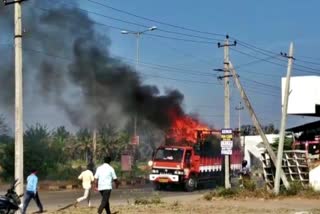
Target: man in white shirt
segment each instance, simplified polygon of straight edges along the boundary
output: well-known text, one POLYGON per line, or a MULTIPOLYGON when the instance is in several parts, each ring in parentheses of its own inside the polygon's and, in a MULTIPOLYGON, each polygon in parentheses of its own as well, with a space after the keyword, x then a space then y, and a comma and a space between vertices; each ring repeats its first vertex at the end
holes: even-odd
POLYGON ((98 209, 98 214, 100 214, 104 211, 102 210, 105 209, 107 214, 111 214, 109 200, 111 194, 112 188, 112 182, 114 181, 116 185, 116 189, 118 187, 119 183, 113 167, 109 165, 111 161, 111 157, 105 157, 104 160, 104 164, 103 164, 97 168, 95 175, 95 186, 98 190, 100 193, 102 197, 101 203, 98 209))
POLYGON ((76 200, 75 206, 77 206, 78 203, 86 199, 88 200, 88 206, 91 207, 90 192, 91 187, 91 183, 94 181, 94 177, 92 172, 91 169, 92 168, 91 165, 88 165, 86 170, 81 173, 78 178, 80 180, 82 180, 82 186, 84 190, 84 195, 76 200))

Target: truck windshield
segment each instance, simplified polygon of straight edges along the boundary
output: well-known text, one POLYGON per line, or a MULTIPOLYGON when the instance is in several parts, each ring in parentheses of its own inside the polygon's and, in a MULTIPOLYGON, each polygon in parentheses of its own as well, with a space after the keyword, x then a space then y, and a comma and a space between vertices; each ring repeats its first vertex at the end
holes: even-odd
POLYGON ((157 150, 154 160, 160 161, 164 161, 179 162, 182 160, 183 154, 184 149, 174 148, 161 148, 157 150))

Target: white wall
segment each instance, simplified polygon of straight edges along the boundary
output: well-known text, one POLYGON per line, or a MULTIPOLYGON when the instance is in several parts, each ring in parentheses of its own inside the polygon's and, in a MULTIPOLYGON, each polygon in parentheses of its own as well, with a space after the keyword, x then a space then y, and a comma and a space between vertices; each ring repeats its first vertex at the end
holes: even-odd
POLYGON ((311 170, 310 169, 309 176, 309 181, 310 185, 315 189, 313 190, 320 191, 320 166, 319 166, 315 168, 311 170))
MULTIPOLYGON (((316 109, 314 105, 320 105, 320 76, 297 76, 295 77, 291 77, 290 82, 290 92, 288 106, 288 114, 315 114, 316 109)), ((286 79, 284 76, 281 80, 282 90, 282 104, 283 104, 286 79)))

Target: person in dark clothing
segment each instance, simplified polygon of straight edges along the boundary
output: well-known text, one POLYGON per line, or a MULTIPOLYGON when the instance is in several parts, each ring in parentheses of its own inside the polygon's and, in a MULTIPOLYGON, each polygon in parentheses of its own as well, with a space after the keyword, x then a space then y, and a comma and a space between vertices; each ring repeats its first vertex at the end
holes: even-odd
POLYGON ((247 162, 248 161, 244 160, 242 162, 242 167, 240 173, 240 187, 242 187, 246 188, 246 184, 250 181, 251 176, 250 174, 250 170, 247 166, 247 162))
POLYGON ((22 214, 25 214, 28 206, 32 198, 33 199, 34 199, 39 209, 40 210, 36 213, 42 213, 43 211, 43 207, 39 197, 38 190, 38 177, 36 176, 37 172, 37 170, 32 170, 30 175, 27 178, 27 183, 26 187, 25 198, 22 211, 22 214))
POLYGON ((98 190, 100 193, 102 197, 101 203, 98 209, 98 214, 100 214, 104 211, 102 210, 105 209, 107 214, 111 214, 110 207, 109 199, 111 194, 112 188, 112 182, 114 181, 116 185, 116 188, 118 188, 119 183, 113 167, 109 165, 111 161, 111 157, 105 157, 104 160, 104 164, 103 164, 97 168, 95 175, 95 186, 98 190))

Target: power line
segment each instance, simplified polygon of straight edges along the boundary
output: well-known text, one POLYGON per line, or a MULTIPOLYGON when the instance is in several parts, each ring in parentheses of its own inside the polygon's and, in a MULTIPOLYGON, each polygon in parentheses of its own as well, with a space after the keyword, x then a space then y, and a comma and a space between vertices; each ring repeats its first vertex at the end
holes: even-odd
MULTIPOLYGON (((245 44, 246 45, 239 43, 240 47, 242 44, 242 46, 259 53, 267 56, 272 56, 269 54, 276 54, 276 53, 259 48, 253 45, 245 44)), ((319 71, 320 73, 320 69, 313 68, 308 66, 305 66, 301 64, 295 63, 294 65, 299 67, 314 71, 319 71)), ((282 62, 287 62, 285 61, 287 60, 278 58, 276 59, 282 62)), ((312 73, 309 71, 298 69, 301 71, 303 71, 307 73, 312 73)), ((305 60, 301 60, 297 59, 297 61, 303 62, 307 62, 305 60)), ((318 65, 320 65, 319 63, 318 65)))
MULTIPOLYGON (((200 40, 196 40, 180 38, 161 35, 155 34, 150 34, 146 33, 147 36, 152 37, 156 37, 166 39, 170 39, 172 40, 188 42, 202 44, 216 44, 216 43, 212 41, 216 41, 219 39, 214 39, 206 37, 202 37, 193 35, 170 31, 159 29, 159 31, 176 34, 181 35, 198 38, 210 39, 211 41, 200 40)), ((267 56, 271 58, 274 58, 282 62, 286 61, 276 58, 273 56, 276 53, 266 50, 262 49, 244 42, 241 42, 240 45, 249 49, 267 56)), ((143 27, 147 27, 144 25, 132 22, 119 19, 108 16, 98 13, 78 8, 79 10, 98 15, 111 19, 143 27)), ((271 63, 277 65, 281 66, 285 66, 278 63, 272 62, 266 59, 262 59, 253 55, 244 52, 238 51, 238 52, 257 59, 263 61, 271 63)), ((133 31, 124 28, 111 25, 107 25, 99 22, 93 21, 94 24, 101 25, 106 27, 115 29, 120 30, 124 30, 133 31)), ((315 71, 319 71, 320 73, 320 69, 317 69, 299 64, 295 63, 295 66, 315 71)), ((302 72, 316 74, 320 74, 318 73, 300 69, 294 69, 302 72)), ((50 9, 48 9, 37 7, 39 9, 43 10, 50 11, 50 9)))
POLYGON ((221 36, 225 37, 225 34, 215 33, 213 33, 202 31, 197 30, 185 27, 172 24, 160 21, 158 21, 154 19, 152 19, 134 14, 130 12, 115 8, 116 7, 112 7, 106 4, 105 4, 91 0, 86 0, 88 1, 106 8, 108 8, 115 11, 125 14, 141 19, 153 22, 164 25, 179 29, 188 31, 192 32, 205 34, 210 35, 218 36, 222 37, 221 36))
MULTIPOLYGON (((174 78, 151 74, 140 72, 136 72, 144 76, 148 76, 150 77, 163 79, 176 81, 188 83, 204 84, 211 85, 220 85, 220 84, 212 82, 206 81, 201 81, 185 79, 174 78)), ((32 48, 23 47, 23 50, 35 53, 44 55, 55 58, 61 60, 69 62, 73 60, 64 56, 60 56, 42 51, 38 50, 30 49, 32 48)), ((248 91, 255 93, 259 93, 259 95, 263 95, 268 96, 278 97, 277 95, 270 93, 258 92, 255 90, 249 90, 248 88, 248 91)))
POLYGON ((232 48, 232 50, 239 53, 253 58, 269 63, 283 67, 285 65, 282 65, 282 64, 267 60, 268 59, 262 59, 256 56, 242 51, 232 48))
MULTIPOLYGON (((147 76, 150 76, 158 78, 173 80, 186 82, 199 83, 204 84, 208 84, 213 85, 211 84, 219 85, 218 83, 203 81, 190 80, 186 79, 181 79, 165 77, 162 76, 149 74, 141 72, 136 72, 147 76)), ((72 62, 72 59, 64 56, 60 56, 53 54, 38 50, 30 49, 32 48, 23 47, 23 50, 40 54, 55 58, 61 60, 69 62, 72 62)))
POLYGON ((243 68, 241 67, 246 67, 246 66, 255 64, 268 60, 273 59, 279 56, 275 55, 274 56, 270 56, 266 58, 263 58, 252 61, 242 64, 241 64, 237 66, 235 66, 236 69, 243 68))
MULTIPOLYGON (((204 44, 208 45, 208 44, 212 45, 217 43, 212 41, 198 40, 186 39, 169 36, 162 35, 156 34, 152 33, 154 34, 145 33, 144 35, 151 37, 156 37, 160 38, 169 39, 177 41, 191 42, 192 43, 204 44)), ((106 24, 100 22, 94 21, 92 20, 93 23, 97 25, 103 26, 121 31, 121 30, 130 31, 135 31, 124 27, 122 27, 106 24)), ((39 7, 33 7, 38 9, 46 11, 50 11, 50 9, 43 8, 39 7)), ((68 15, 67 13, 66 15, 68 15)))
MULTIPOLYGON (((320 62, 314 62, 306 60, 296 59, 296 61, 299 61, 310 64, 319 65, 320 67, 320 62)), ((320 59, 319 58, 319 60, 320 60, 320 59)))
POLYGON ((281 88, 278 86, 268 84, 257 81, 251 79, 240 77, 240 78, 245 80, 248 81, 255 83, 259 85, 260 85, 264 86, 269 87, 276 90, 280 90, 281 88))
MULTIPOLYGON (((202 72, 194 73, 196 72, 191 72, 187 70, 181 68, 177 68, 160 65, 149 63, 140 62, 141 65, 146 67, 158 69, 160 68, 165 70, 165 71, 178 73, 183 74, 187 74, 194 75, 199 77, 200 76, 210 77, 214 77, 214 75, 209 73, 202 72)), ((124 60, 125 61, 130 61, 126 63, 134 64, 135 63, 133 59, 130 59, 123 57, 120 58, 124 60)))
MULTIPOLYGON (((285 65, 275 62, 268 60, 262 59, 256 56, 239 50, 232 48, 232 50, 239 53, 256 59, 260 59, 265 62, 275 65, 282 67, 286 67, 285 65)), ((298 68, 294 68, 294 70, 299 71, 303 73, 317 74, 318 76, 320 73, 320 69, 319 72, 315 72, 311 71, 298 68)), ((304 67, 306 68, 309 69, 309 67, 303 66, 302 67, 304 67)), ((299 66, 301 67, 302 66, 301 65, 297 65, 299 66)), ((319 70, 313 69, 314 70, 318 71, 319 70)), ((295 65, 296 67, 296 64, 294 64, 295 65)))
MULTIPOLYGON (((235 38, 233 39, 236 39, 240 46, 242 46, 256 51, 257 49, 260 53, 267 54, 265 53, 270 54, 278 54, 278 53, 266 49, 260 48, 254 45, 238 40, 235 38)), ((316 58, 307 56, 301 56, 296 58, 299 58, 295 60, 311 64, 320 65, 320 63, 318 62, 314 62, 306 60, 302 60, 301 58, 311 59, 319 61, 320 59, 320 58, 316 58)), ((300 66, 299 63, 298 66, 300 66)))
MULTIPOLYGON (((89 2, 108 8, 116 11, 122 13, 138 18, 146 20, 176 28, 193 32, 217 36, 225 36, 224 34, 201 31, 189 28, 171 24, 144 17, 119 9, 110 6, 102 3, 91 0, 88 0, 89 2)), ((189 42, 194 42, 206 44, 210 44, 213 41, 217 41, 220 39, 216 39, 194 35, 187 34, 178 32, 160 29, 158 30, 160 31, 173 34, 186 36, 196 38, 206 39, 211 41, 197 41, 185 39, 181 39, 163 36, 157 35, 153 35, 151 36, 157 37, 177 40, 189 42)), ((243 45, 242 46, 268 56, 276 54, 275 52, 261 48, 258 47, 254 45, 238 40, 235 37, 234 39, 238 41, 239 45, 243 45)), ((141 24, 112 17, 108 16, 92 11, 84 10, 79 8, 80 10, 97 15, 105 17, 110 19, 115 20, 126 23, 135 25, 137 26, 146 27, 146 25, 141 24)), ((300 64, 296 64, 294 65, 300 67, 315 71, 320 71, 320 69, 317 69, 306 66, 300 64)), ((299 60, 299 61, 313 64, 320 65, 320 63, 315 63, 303 60, 299 60)), ((283 61, 285 60, 278 59, 278 60, 283 61)))
MULTIPOLYGON (((149 26, 142 24, 130 21, 117 18, 92 11, 86 9, 78 8, 81 11, 92 14, 102 17, 117 21, 124 23, 133 25, 146 28, 149 28, 149 26)), ((166 30, 159 28, 157 28, 157 31, 161 31, 166 33, 179 35, 191 37, 196 38, 204 39, 212 41, 220 41, 217 39, 211 38, 188 34, 174 31, 166 30)), ((66 2, 67 1, 62 1, 66 4, 73 5, 66 2)))

